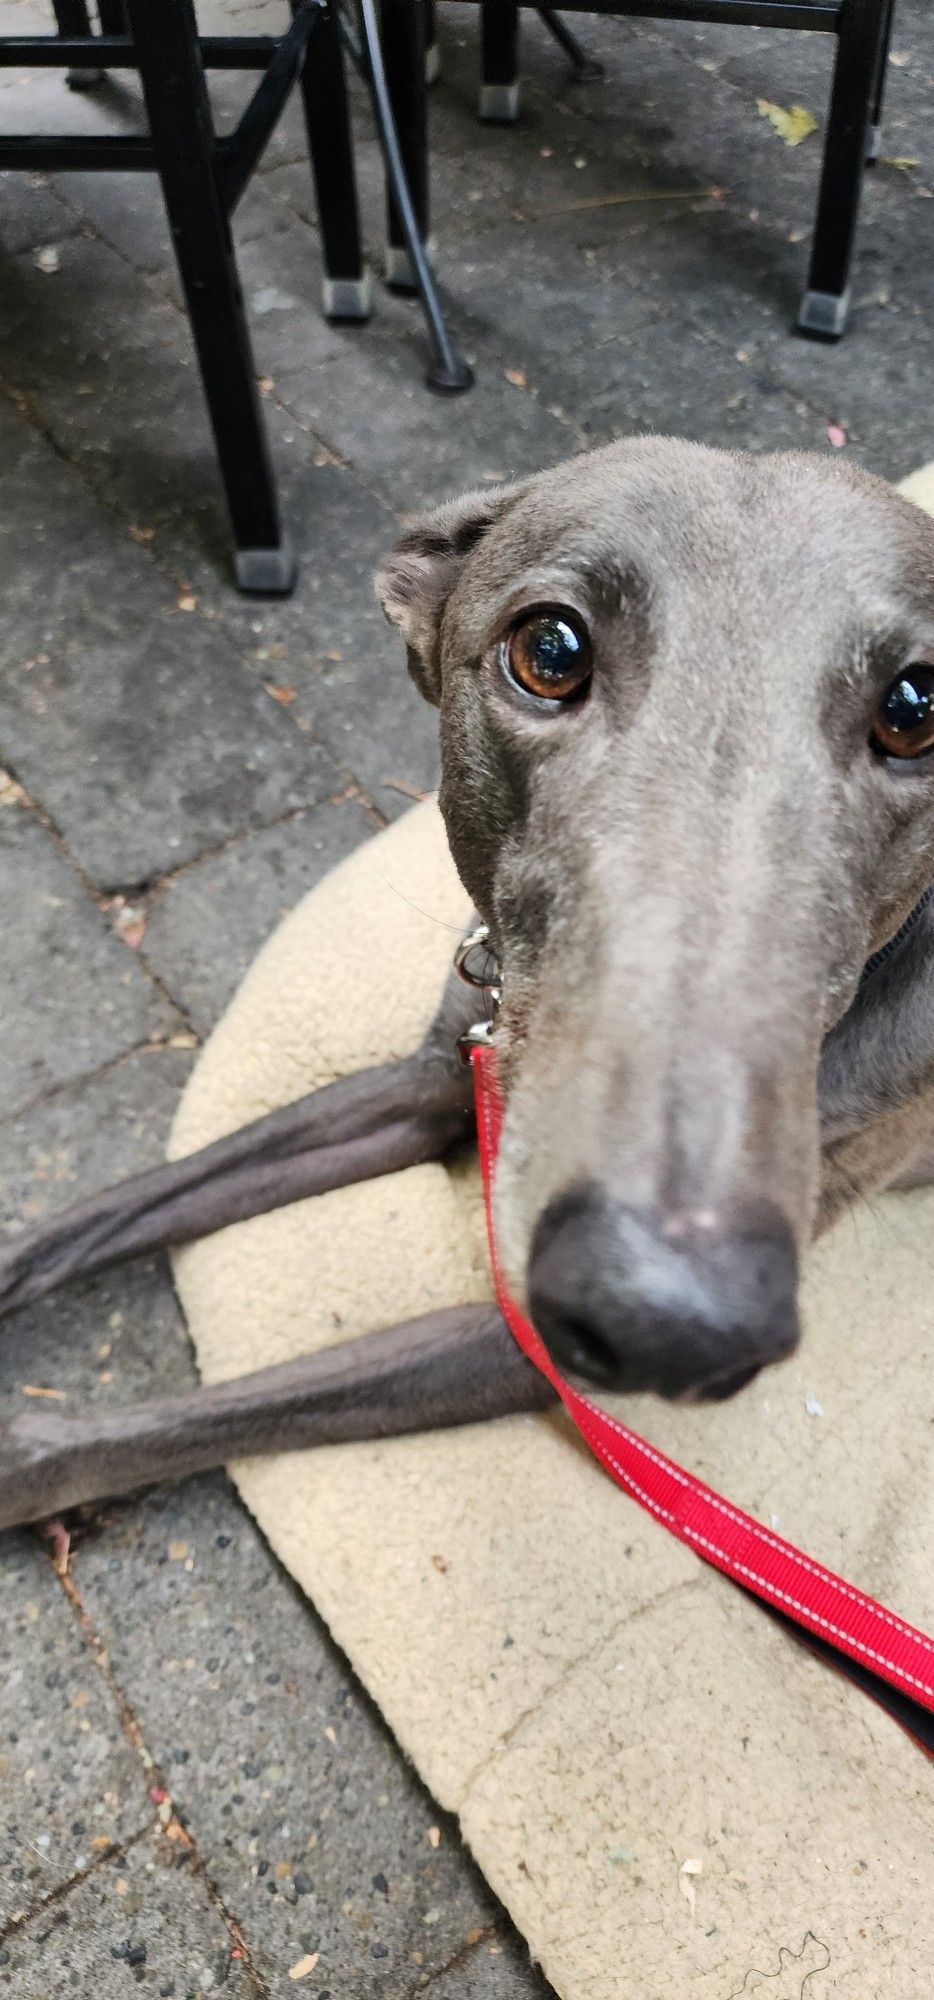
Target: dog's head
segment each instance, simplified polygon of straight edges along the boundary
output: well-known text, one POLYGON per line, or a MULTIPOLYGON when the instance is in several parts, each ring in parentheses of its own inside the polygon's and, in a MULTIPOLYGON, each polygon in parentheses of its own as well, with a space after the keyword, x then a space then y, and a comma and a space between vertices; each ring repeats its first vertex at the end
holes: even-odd
POLYGON ((731 455, 669 440, 619 443, 517 484, 445 506, 412 528, 379 578, 383 608, 405 635, 414 679, 441 711, 442 808, 459 873, 494 937, 505 988, 497 1035, 507 1106, 495 1197, 504 1268, 559 1364, 610 1386, 725 1394, 796 1343, 796 1258, 812 1224, 819 1177, 818 1062, 823 1037, 850 1005, 868 955, 897 930, 931 878, 934 839, 934 647, 934 522, 884 484, 821 457, 731 455))

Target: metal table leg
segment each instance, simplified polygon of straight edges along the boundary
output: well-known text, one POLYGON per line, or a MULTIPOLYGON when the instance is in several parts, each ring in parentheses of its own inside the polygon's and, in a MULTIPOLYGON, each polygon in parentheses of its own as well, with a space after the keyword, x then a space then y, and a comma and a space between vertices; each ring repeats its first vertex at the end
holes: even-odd
POLYGON ((256 374, 228 218, 217 180, 213 128, 192 0, 126 0, 153 143, 236 542, 235 574, 240 589, 266 594, 287 594, 294 585, 297 564, 281 530, 276 491, 256 380, 256 374))
POLYGON ((885 0, 843 0, 818 204, 807 285, 797 321, 799 332, 812 337, 836 341, 844 332, 849 304, 849 274, 873 102, 879 71, 879 58, 888 27, 885 0))
MULTIPOLYGON (((392 197, 426 319, 432 357, 426 378, 430 387, 442 393, 458 393, 472 386, 473 371, 453 345, 443 314, 419 226, 419 219, 407 179, 383 54, 377 0, 360 0, 360 17, 364 57, 392 197)), ((416 69, 410 66, 406 73, 406 92, 420 95, 424 115, 424 67, 421 61, 416 69)), ((418 0, 393 0, 395 22, 406 11, 413 11, 418 0)), ((425 175, 423 213, 427 208, 427 148, 423 149, 421 171, 425 175)), ((417 31, 405 41, 410 52, 421 47, 421 38, 417 31)))

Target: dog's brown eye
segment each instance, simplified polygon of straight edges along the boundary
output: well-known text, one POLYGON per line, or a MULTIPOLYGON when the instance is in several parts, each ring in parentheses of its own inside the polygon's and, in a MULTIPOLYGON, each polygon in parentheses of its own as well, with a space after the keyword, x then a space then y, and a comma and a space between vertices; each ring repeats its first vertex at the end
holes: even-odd
POLYGON ((562 610, 541 610, 527 617, 509 635, 504 644, 504 661, 510 676, 522 689, 538 698, 566 702, 583 693, 591 677, 592 659, 589 637, 581 621, 574 615, 562 610))
POLYGON ((914 664, 892 682, 876 713, 871 740, 874 748, 886 756, 902 759, 914 759, 934 748, 934 665, 914 664))

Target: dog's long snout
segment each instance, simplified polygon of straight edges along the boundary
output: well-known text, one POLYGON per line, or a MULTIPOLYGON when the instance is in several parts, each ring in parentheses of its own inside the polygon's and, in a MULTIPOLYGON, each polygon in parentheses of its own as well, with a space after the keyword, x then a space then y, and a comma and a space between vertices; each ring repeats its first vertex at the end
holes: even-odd
POLYGON ((651 1218, 619 1204, 595 1184, 575 1187, 551 1202, 538 1221, 528 1268, 528 1294, 532 1320, 558 1368, 609 1390, 658 1392, 671 1398, 693 1392, 709 1398, 725 1397, 744 1385, 763 1366, 787 1356, 797 1344, 797 1257, 792 1230, 777 1209, 765 1203, 723 1219, 705 1215, 651 1218))

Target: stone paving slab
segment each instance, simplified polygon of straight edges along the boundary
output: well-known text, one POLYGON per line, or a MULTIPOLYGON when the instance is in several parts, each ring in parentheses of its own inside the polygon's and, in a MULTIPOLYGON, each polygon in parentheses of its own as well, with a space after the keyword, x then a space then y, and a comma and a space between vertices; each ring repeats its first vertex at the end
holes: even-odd
MULTIPOLYGON (((0 252, 6 258, 44 246, 57 245, 65 236, 80 233, 80 218, 65 215, 49 181, 42 177, 23 174, 0 176, 0 252)), ((0 116, 2 116, 4 101, 0 95, 0 116)))
MULTIPOLYGON (((76 1285, 6 1319, 0 1328, 0 1414, 19 1411, 24 1384, 53 1389, 66 1397, 62 1410, 68 1416, 90 1401, 115 1403, 151 1393, 176 1393, 193 1386, 196 1377, 183 1319, 163 1260, 148 1259, 129 1269, 118 1269, 76 1285)), ((0 1123, 0 1227, 5 1235, 161 1159, 175 1106, 193 1057, 192 1049, 143 1050, 0 1123)))
POLYGON ((47 2000, 70 1993, 96 2000, 126 2000, 136 1992, 169 2000, 204 2000, 223 1989, 224 2000, 250 2000, 259 1991, 235 1934, 212 1901, 207 1884, 186 1849, 154 1831, 79 1884, 65 1900, 37 1916, 0 1946, 17 2000, 47 2000))
POLYGON ((116 1271, 67 1286, 59 1295, 17 1312, 0 1330, 0 1419, 20 1414, 25 1385, 54 1393, 56 1408, 66 1417, 78 1415, 90 1404, 115 1405, 147 1397, 182 1393, 195 1386, 197 1380, 184 1321, 162 1259, 143 1259, 131 1273, 116 1271))
POLYGON ((0 966, 0 1003, 3 1021, 3 1060, 0 1066, 0 1116, 6 1115, 48 1090, 116 1058, 134 1045, 165 1036, 183 1024, 112 930, 51 836, 25 808, 15 804, 0 806, 0 936, 16 939, 16 950, 4 952, 0 966))
POLYGON ((501 310, 501 263, 504 256, 511 262, 514 315, 510 336, 509 385, 519 397, 531 391, 541 401, 553 396, 564 410, 572 409, 591 442, 600 443, 622 433, 665 431, 690 434, 702 442, 749 447, 827 449, 826 429, 814 413, 778 385, 751 380, 748 367, 704 331, 677 325, 655 307, 646 289, 637 290, 621 279, 632 248, 628 240, 618 247, 583 247, 556 227, 547 246, 538 246, 534 264, 528 258, 527 225, 508 225, 465 251, 458 277, 458 295, 473 324, 495 340, 495 321, 501 310))
POLYGON ((123 1736, 116 1711, 89 1647, 64 1609, 60 1584, 30 1535, 5 1535, 0 1544, 0 1673, 3 1689, 3 1724, 0 1754, 0 1949, 6 1927, 50 1900, 67 1882, 89 1870, 106 1850, 136 1836, 154 1817, 138 1759, 123 1736))
MULTIPOLYGON (((579 449, 584 435, 576 425, 514 393, 493 357, 483 368, 478 398, 426 395, 424 375, 428 356, 421 332, 412 315, 404 331, 388 330, 380 349, 361 342, 354 358, 352 394, 347 393, 332 367, 282 372, 277 382, 283 402, 301 421, 315 425, 327 444, 352 463, 364 462, 376 489, 391 506, 403 511, 427 505, 469 485, 494 482, 554 463, 579 449), (374 423, 375 408, 380 408, 380 424, 374 423)), ((450 294, 456 300, 458 278, 452 274, 450 294)), ((469 359, 472 343, 463 341, 469 359)))
POLYGON ((178 1046, 150 1045, 55 1091, 26 1110, 0 1120, 0 1228, 5 1233, 39 1221, 73 1201, 111 1184, 117 1178, 162 1161, 177 1101, 195 1057, 194 1038, 182 1028, 178 1046))
POLYGON ((93 501, 82 481, 61 461, 24 412, 0 396, 0 561, 4 583, 3 621, 0 630, 0 691, 8 692, 12 680, 33 673, 53 647, 69 649, 76 643, 107 643, 125 635, 146 607, 152 612, 174 609, 178 591, 158 575, 129 535, 119 560, 112 516, 93 501))
POLYGON ((296 815, 274 827, 240 840, 171 877, 148 902, 145 938, 146 960, 183 1005, 186 1015, 200 1034, 207 1034, 221 1014, 265 939, 302 896, 373 831, 373 819, 356 800, 349 799, 296 815))
POLYGON ((290 1994, 289 1968, 307 1953, 320 1953, 317 1983, 337 2000, 401 2000, 498 1925, 496 1904, 421 1785, 400 1758, 387 1731, 309 1607, 298 1599, 224 1480, 212 1477, 151 1498, 131 1510, 109 1510, 113 1521, 105 1536, 82 1543, 74 1560, 75 1579, 184 1824, 191 1832, 210 1876, 243 1925, 253 1960, 271 1996, 290 1994))
POLYGON ((224 635, 170 616, 148 622, 121 641, 54 655, 31 675, 27 689, 13 683, 0 691, 0 735, 25 786, 40 797, 82 866, 103 890, 148 881, 247 829, 263 826, 336 793, 341 782, 333 762, 313 740, 299 731, 283 709, 232 653, 224 635))

